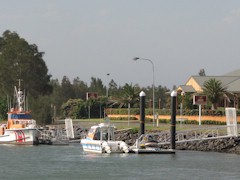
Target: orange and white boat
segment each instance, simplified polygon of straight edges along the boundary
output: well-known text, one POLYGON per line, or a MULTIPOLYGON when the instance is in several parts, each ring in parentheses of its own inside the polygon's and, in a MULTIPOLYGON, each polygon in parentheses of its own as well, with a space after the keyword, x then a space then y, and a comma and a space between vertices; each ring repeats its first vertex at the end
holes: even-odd
POLYGON ((37 145, 38 143, 38 138, 40 134, 39 131, 36 126, 36 121, 31 118, 30 111, 26 111, 24 108, 25 101, 26 99, 24 94, 20 89, 20 79, 19 82, 19 87, 18 91, 15 85, 15 90, 16 102, 14 107, 9 109, 8 115, 8 119, 7 124, 2 124, 0 127, 0 144, 7 144, 26 145, 37 145))
POLYGON ((82 146, 84 151, 88 152, 101 153, 127 153, 129 152, 128 145, 123 141, 116 141, 114 135, 114 131, 115 127, 112 125, 108 123, 102 123, 98 125, 96 125, 91 127, 88 133, 86 138, 81 140, 81 144, 82 146))

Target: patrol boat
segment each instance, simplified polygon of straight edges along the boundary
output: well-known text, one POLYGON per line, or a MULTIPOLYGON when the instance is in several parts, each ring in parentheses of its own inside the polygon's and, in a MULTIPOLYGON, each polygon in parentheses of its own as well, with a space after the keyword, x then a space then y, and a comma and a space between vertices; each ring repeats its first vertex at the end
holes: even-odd
POLYGON ((88 132, 87 136, 86 138, 81 140, 81 144, 83 148, 83 150, 87 152, 102 153, 128 153, 129 151, 128 145, 123 141, 115 141, 114 132, 115 128, 116 127, 108 123, 100 123, 102 124, 92 126, 88 132))
POLYGON ((10 109, 7 114, 8 114, 8 119, 7 124, 2 124, 0 127, 0 144, 6 144, 27 145, 37 145, 38 143, 38 138, 40 134, 36 126, 36 121, 31 118, 30 111, 26 111, 24 108, 24 103, 25 105, 26 98, 23 92, 20 88, 20 79, 19 82, 19 88, 17 89, 16 85, 14 88, 15 96, 16 100, 15 105, 13 108, 8 108, 10 109))

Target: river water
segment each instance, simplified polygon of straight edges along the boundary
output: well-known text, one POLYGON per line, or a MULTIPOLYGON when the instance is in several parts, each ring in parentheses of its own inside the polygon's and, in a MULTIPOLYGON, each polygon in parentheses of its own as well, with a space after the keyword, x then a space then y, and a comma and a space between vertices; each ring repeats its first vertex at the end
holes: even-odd
POLYGON ((153 180, 162 179, 179 180, 183 179, 200 180, 210 179, 223 180, 223 179, 230 180, 240 179, 240 155, 208 152, 184 151, 177 151, 176 154, 150 154, 146 155, 140 154, 93 154, 83 152, 80 143, 67 146, 52 146, 48 145, 30 146, 20 146, 0 145, 0 179, 20 179, 26 180, 49 179, 54 180, 89 179, 111 179, 116 180, 120 179, 141 180, 153 180))

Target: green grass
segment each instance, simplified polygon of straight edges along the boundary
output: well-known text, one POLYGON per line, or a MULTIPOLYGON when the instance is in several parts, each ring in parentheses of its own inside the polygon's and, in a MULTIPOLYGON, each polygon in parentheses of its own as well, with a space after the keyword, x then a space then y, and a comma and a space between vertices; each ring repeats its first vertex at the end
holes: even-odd
MULTIPOLYGON (((135 120, 130 120, 129 122, 126 120, 110 120, 110 123, 115 125, 117 129, 128 129, 126 128, 140 129, 140 125, 139 121, 135 120)), ((153 123, 149 121, 146 121, 145 124, 145 131, 152 132, 166 131, 170 131, 171 125, 170 123, 159 123, 159 126, 157 127, 155 122, 155 126, 153 126, 153 123)), ((74 125, 79 125, 80 127, 89 128, 93 125, 96 125, 100 123, 104 123, 105 122, 104 119, 74 119, 73 122, 74 125)), ((176 124, 176 131, 188 130, 195 129, 200 127, 202 128, 212 126, 210 125, 203 125, 199 126, 198 124, 176 124)), ((64 121, 62 121, 60 122, 64 123, 64 121)))

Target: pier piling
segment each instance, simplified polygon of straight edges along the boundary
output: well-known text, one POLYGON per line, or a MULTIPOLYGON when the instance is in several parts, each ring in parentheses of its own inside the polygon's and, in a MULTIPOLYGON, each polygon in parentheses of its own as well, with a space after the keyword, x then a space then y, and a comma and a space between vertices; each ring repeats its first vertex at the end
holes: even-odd
POLYGON ((176 126, 176 101, 177 93, 176 91, 172 91, 171 96, 171 149, 175 149, 175 142, 176 126))
POLYGON ((140 93, 140 135, 145 134, 145 94, 142 90, 140 93))

